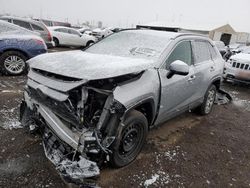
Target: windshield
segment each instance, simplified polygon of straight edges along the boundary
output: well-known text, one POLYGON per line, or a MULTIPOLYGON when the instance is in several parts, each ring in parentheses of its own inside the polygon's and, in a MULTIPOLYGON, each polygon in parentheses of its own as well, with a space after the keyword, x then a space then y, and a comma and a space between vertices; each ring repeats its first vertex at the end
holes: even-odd
POLYGON ((108 37, 88 48, 86 51, 87 52, 98 54, 112 55, 116 56, 129 57, 139 58, 152 59, 154 60, 158 59, 168 43, 170 39, 167 37, 161 34, 161 35, 152 34, 151 30, 149 35, 147 32, 135 31, 131 30, 133 31, 125 31, 114 34, 108 37))

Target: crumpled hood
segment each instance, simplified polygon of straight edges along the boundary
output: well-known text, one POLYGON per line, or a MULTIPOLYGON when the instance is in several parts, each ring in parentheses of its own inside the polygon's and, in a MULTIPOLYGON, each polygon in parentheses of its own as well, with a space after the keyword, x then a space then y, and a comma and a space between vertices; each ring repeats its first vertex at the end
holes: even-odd
POLYGON ((249 63, 250 65, 250 54, 238 53, 240 54, 238 54, 231 56, 230 60, 231 59, 236 61, 240 61, 242 63, 249 63))
POLYGON ((107 55, 95 54, 84 52, 80 50, 74 51, 52 53, 37 56, 29 61, 30 67, 33 68, 42 70, 53 73, 70 77, 83 79, 88 80, 94 80, 106 78, 114 77, 127 74, 139 72, 154 67, 154 61, 152 60, 141 59, 122 57, 107 55))

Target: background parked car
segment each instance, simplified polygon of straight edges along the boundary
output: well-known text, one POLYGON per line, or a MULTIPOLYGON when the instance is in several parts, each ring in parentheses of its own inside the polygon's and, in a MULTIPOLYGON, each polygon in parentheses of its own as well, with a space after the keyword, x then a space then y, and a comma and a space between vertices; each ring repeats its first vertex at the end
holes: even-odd
POLYGON ((52 37, 49 31, 45 25, 45 24, 39 21, 37 21, 30 19, 21 18, 9 16, 4 16, 0 18, 2 20, 7 21, 14 24, 29 30, 33 31, 38 32, 45 42, 48 48, 52 47, 54 46, 54 42, 52 41, 52 37))
POLYGON ((106 28, 107 29, 103 29, 97 28, 92 31, 92 35, 98 38, 99 39, 101 39, 113 33, 111 30, 106 28))
POLYGON ((96 38, 93 36, 88 35, 86 34, 82 34, 78 31, 76 29, 65 27, 60 26, 57 26, 53 27, 49 27, 50 30, 53 37, 53 41, 55 42, 55 46, 76 46, 83 47, 88 46, 96 42, 96 38))
POLYGON ((82 34, 89 34, 89 36, 92 32, 92 30, 88 28, 82 28, 77 30, 82 34))
POLYGON ((235 43, 230 45, 229 46, 230 50, 234 53, 239 53, 241 48, 245 48, 243 47, 247 45, 239 43, 235 43))
POLYGON ((247 83, 250 83, 250 48, 246 48, 246 49, 242 51, 243 52, 231 56, 229 60, 225 63, 224 74, 224 80, 226 81, 230 80, 247 83))
POLYGON ((0 20, 0 71, 5 74, 13 75, 17 75, 22 73, 26 70, 27 64, 26 66, 26 61, 31 58, 40 54, 47 52, 47 48, 45 43, 42 38, 36 35, 32 32, 10 23, 0 20))

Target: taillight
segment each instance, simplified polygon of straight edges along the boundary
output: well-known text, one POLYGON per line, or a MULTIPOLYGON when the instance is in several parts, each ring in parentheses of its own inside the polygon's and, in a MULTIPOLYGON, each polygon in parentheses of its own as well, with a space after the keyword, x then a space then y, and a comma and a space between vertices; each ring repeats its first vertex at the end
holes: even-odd
POLYGON ((44 41, 42 40, 37 39, 33 39, 36 43, 40 45, 44 45, 44 41))
POLYGON ((52 37, 50 32, 48 30, 48 40, 51 41, 52 41, 52 37))

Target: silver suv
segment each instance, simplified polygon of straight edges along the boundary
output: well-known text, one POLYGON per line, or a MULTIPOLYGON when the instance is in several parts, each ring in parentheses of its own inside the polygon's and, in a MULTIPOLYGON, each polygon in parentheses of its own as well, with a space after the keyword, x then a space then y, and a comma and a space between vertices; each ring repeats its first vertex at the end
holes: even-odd
MULTIPOLYGON (((210 114, 216 95, 216 91, 220 86, 223 70, 224 62, 219 52, 210 39, 199 35, 147 30, 124 30, 108 37, 91 46, 84 51, 75 51, 42 55, 29 61, 30 71, 28 75, 28 80, 24 95, 24 100, 21 106, 21 117, 22 123, 33 131, 39 129, 42 133, 46 152, 51 161, 58 166, 58 161, 53 160, 54 150, 62 156, 67 156, 72 152, 91 163, 93 170, 93 161, 98 162, 107 160, 117 167, 122 167, 133 161, 140 152, 145 141, 149 128, 162 123, 171 118, 191 109, 197 108, 201 114, 210 114)), ((65 173, 65 168, 60 170, 65 173)), ((60 160, 67 160, 64 157, 60 160)))

